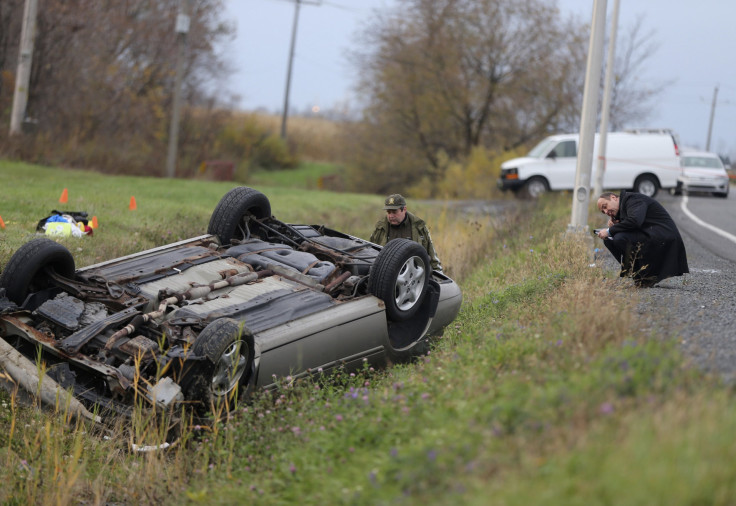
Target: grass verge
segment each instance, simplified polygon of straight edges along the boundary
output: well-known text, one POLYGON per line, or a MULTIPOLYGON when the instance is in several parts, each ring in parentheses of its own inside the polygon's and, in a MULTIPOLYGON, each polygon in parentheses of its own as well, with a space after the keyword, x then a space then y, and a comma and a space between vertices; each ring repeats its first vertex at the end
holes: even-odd
MULTIPOLYGON (((445 264, 453 267, 466 295, 461 316, 433 345, 431 353, 413 365, 299 382, 284 377, 276 396, 257 396, 226 422, 187 427, 184 442, 169 451, 136 456, 126 453, 122 428, 109 440, 98 436, 90 426, 70 426, 63 417, 17 406, 6 393, 0 394, 0 455, 1 503, 74 502, 328 504, 731 504, 735 496, 736 468, 731 462, 735 447, 730 437, 736 418, 732 391, 686 367, 671 336, 641 335, 635 310, 637 291, 589 266, 589 248, 583 238, 560 236, 569 218, 569 198, 549 197, 510 223, 475 222, 439 206, 419 209, 432 228, 445 264)), ((178 226, 176 234, 200 234, 214 204, 229 186, 222 183, 101 178, 82 172, 95 195, 69 205, 90 205, 98 214, 109 213, 98 235, 77 243, 84 261, 121 254, 167 241, 162 227, 178 226), (153 202, 145 221, 126 209, 129 192, 153 202), (170 222, 184 206, 189 215, 182 225, 170 222), (131 246, 125 238, 137 233, 141 243, 131 246)), ((278 217, 294 221, 321 221, 364 237, 371 231, 377 197, 264 188, 278 217)), ((78 176, 64 172, 63 183, 46 169, 28 167, 19 172, 43 176, 28 185, 16 181, 10 222, 36 226, 18 210, 38 212, 37 195, 44 195, 47 203, 78 176)), ((2 256, 23 238, 11 235, 2 256)))

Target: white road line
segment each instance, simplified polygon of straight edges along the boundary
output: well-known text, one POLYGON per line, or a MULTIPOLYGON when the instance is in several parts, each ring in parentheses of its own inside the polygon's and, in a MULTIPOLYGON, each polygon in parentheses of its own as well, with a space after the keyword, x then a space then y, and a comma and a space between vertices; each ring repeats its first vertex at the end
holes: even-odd
POLYGON ((688 200, 688 196, 684 195, 682 198, 681 208, 684 213, 692 220, 701 226, 712 231, 721 236, 735 243, 736 243, 736 236, 714 226, 702 220, 693 214, 687 207, 688 200))

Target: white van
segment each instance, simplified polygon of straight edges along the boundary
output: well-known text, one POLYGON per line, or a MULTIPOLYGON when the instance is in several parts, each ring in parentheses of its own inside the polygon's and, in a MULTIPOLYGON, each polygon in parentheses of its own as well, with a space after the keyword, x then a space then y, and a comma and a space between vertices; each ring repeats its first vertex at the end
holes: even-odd
MULTIPOLYGON (((612 132, 607 135, 606 161, 603 188, 608 190, 629 189, 653 197, 659 189, 675 188, 681 171, 678 146, 675 136, 669 130, 633 130, 624 132, 612 132)), ((549 190, 574 190, 575 182, 579 134, 564 134, 547 137, 531 150, 527 156, 506 161, 501 166, 501 175, 498 181, 499 189, 510 190, 520 195, 534 198, 549 190)), ((595 134, 591 180, 591 187, 595 180, 597 168, 599 134, 595 134)))

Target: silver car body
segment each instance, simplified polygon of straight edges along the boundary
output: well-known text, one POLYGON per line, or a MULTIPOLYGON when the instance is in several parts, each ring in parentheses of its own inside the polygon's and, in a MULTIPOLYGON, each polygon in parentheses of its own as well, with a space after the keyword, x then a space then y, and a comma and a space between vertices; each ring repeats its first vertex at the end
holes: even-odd
MULTIPOLYGON (((188 392, 203 392, 187 384, 196 384, 207 375, 204 389, 222 396, 240 384, 243 391, 273 387, 282 378, 310 375, 341 367, 351 370, 369 364, 378 366, 411 359, 426 352, 429 337, 440 333, 459 313, 462 297, 458 284, 442 273, 430 273, 428 258, 422 247, 408 240, 397 240, 384 247, 324 227, 286 224, 270 217, 270 210, 262 219, 244 218, 246 232, 225 246, 220 236, 211 233, 69 272, 68 264, 58 264, 58 258, 71 255, 60 245, 44 238, 12 257, 1 281, 17 299, 0 298, 0 336, 32 358, 40 345, 57 382, 74 391, 81 401, 115 411, 141 395, 191 402, 188 392), (66 274, 40 268, 23 274, 39 248, 66 274), (33 280, 33 288, 17 296, 16 278, 19 273, 33 280), (217 342, 237 324, 244 336, 232 342, 217 342), (417 298, 406 315, 396 308, 400 297, 417 298), (220 347, 215 356, 202 342, 204 333, 220 347), (401 277, 417 273, 424 286, 421 290, 401 277), (388 272, 393 276, 376 290, 376 280, 388 272), (165 371, 167 383, 161 386, 161 371, 165 371), (222 377, 221 368, 236 378, 222 377)), ((258 192, 247 189, 246 198, 258 192)))
POLYGON ((702 151, 683 150, 681 154, 681 172, 677 181, 676 194, 683 191, 692 192, 709 192, 724 197, 728 195, 730 187, 729 177, 718 154, 702 151))

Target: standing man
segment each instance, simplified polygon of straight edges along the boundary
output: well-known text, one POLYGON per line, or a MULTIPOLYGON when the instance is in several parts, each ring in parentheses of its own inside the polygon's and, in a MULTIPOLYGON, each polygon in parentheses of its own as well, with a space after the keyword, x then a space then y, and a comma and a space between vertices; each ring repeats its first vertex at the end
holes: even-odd
POLYGON ((620 195, 609 192, 602 193, 597 202, 598 209, 609 218, 608 227, 597 232, 606 247, 621 264, 621 276, 630 275, 639 287, 649 287, 666 278, 681 275, 689 272, 684 244, 675 223, 661 204, 655 200, 642 194, 622 191, 620 195))
POLYGON ((434 271, 442 272, 442 266, 434 247, 427 227, 424 221, 406 210, 406 199, 400 194, 394 194, 386 197, 384 208, 386 216, 377 222, 375 230, 369 240, 375 244, 384 245, 392 239, 401 238, 410 239, 422 245, 427 252, 430 259, 431 266, 434 271))

